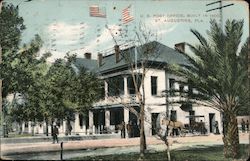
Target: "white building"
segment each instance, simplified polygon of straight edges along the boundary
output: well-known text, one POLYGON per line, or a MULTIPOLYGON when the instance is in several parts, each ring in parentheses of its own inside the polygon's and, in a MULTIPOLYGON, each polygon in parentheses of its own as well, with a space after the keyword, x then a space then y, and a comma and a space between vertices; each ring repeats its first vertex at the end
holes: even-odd
MULTIPOLYGON (((209 134, 215 131, 214 125, 217 120, 220 132, 222 132, 221 117, 220 112, 212 108, 204 107, 205 106, 191 105, 190 107, 186 107, 182 104, 178 103, 174 103, 182 98, 172 95, 167 98, 161 93, 167 89, 184 90, 190 90, 187 86, 181 85, 178 81, 183 79, 172 74, 168 70, 166 66, 170 64, 187 64, 187 60, 185 58, 179 51, 184 49, 183 44, 177 44, 176 49, 183 48, 179 50, 175 50, 157 42, 153 42, 157 50, 148 58, 149 62, 145 69, 147 70, 144 82, 145 86, 145 96, 146 100, 145 104, 145 130, 146 136, 151 136, 154 132, 154 128, 156 125, 156 118, 161 113, 165 113, 168 108, 170 117, 182 122, 188 126, 191 120, 195 119, 197 122, 201 120, 204 122, 209 134)), ((107 130, 112 132, 115 128, 115 125, 120 124, 123 120, 126 124, 131 120, 135 125, 137 122, 136 116, 123 105, 129 104, 135 107, 135 109, 139 111, 138 100, 136 97, 131 74, 131 70, 126 60, 125 55, 129 54, 132 61, 137 60, 137 72, 141 74, 142 70, 140 64, 142 56, 138 48, 136 53, 134 46, 123 50, 121 46, 120 52, 114 52, 114 49, 109 55, 99 54, 97 62, 99 66, 95 69, 99 73, 99 77, 105 82, 105 99, 95 103, 93 109, 89 111, 89 120, 81 124, 89 123, 88 128, 88 133, 102 133, 107 130)), ((81 132, 81 127, 77 129, 81 132)), ((82 59, 82 61, 86 61, 86 59, 82 59)))
MULTIPOLYGON (((99 78, 103 80, 105 85, 105 97, 98 102, 94 103, 93 107, 86 116, 75 114, 75 122, 71 122, 73 128, 72 133, 81 135, 86 134, 100 134, 115 131, 115 126, 124 121, 126 125, 131 120, 133 124, 137 124, 137 119, 135 115, 124 106, 124 104, 130 104, 139 112, 138 100, 135 94, 135 90, 131 76, 131 71, 129 66, 125 60, 125 55, 130 54, 131 61, 135 61, 137 65, 136 69, 138 74, 142 71, 140 63, 142 58, 141 52, 135 51, 135 47, 130 47, 123 50, 121 45, 120 48, 117 46, 116 50, 121 52, 114 52, 114 50, 109 54, 98 54, 98 60, 93 60, 90 53, 86 53, 84 58, 77 58, 76 66, 83 66, 94 72, 99 73, 99 78)), ((154 128, 156 125, 156 118, 161 113, 165 113, 168 108, 169 118, 180 121, 188 127, 193 118, 197 122, 204 121, 208 133, 215 133, 214 123, 218 120, 218 126, 221 134, 222 130, 221 116, 220 112, 212 108, 191 104, 189 106, 179 103, 173 103, 180 101, 181 98, 172 94, 168 97, 161 92, 171 89, 191 91, 195 93, 194 89, 190 89, 186 86, 177 82, 184 79, 169 73, 167 66, 170 64, 187 64, 187 61, 184 56, 180 53, 184 48, 183 44, 177 44, 175 50, 164 45, 158 42, 152 42, 152 44, 156 45, 157 50, 148 58, 148 64, 146 67, 147 72, 146 73, 144 82, 145 86, 145 96, 146 100, 145 105, 145 132, 147 137, 155 134, 154 128)), ((60 127, 61 132, 65 131, 65 123, 64 121, 60 127)))

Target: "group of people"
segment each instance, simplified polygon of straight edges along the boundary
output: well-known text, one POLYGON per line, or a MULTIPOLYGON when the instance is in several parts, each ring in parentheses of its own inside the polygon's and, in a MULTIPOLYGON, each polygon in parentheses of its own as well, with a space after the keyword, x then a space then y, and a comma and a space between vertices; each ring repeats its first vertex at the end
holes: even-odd
POLYGON ((241 124, 241 128, 243 133, 250 131, 249 130, 249 123, 247 119, 246 123, 244 119, 242 119, 241 124))
POLYGON ((121 138, 125 138, 126 136, 126 132, 125 132, 127 129, 127 134, 128 138, 136 137, 139 133, 139 129, 137 125, 138 124, 133 124, 132 121, 129 121, 128 125, 127 123, 126 125, 124 121, 121 121, 123 122, 119 125, 119 129, 121 132, 121 138))

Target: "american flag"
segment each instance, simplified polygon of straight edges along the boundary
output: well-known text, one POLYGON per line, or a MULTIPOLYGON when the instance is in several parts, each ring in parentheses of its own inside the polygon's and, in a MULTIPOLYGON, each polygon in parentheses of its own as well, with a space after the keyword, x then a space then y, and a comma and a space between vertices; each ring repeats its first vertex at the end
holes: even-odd
POLYGON ((134 17, 130 15, 131 11, 131 5, 129 5, 129 6, 122 10, 122 20, 124 24, 125 24, 133 20, 134 18, 134 17))
POLYGON ((106 12, 105 8, 101 8, 97 5, 93 5, 89 7, 90 16, 95 17, 101 17, 105 18, 106 16, 106 12))

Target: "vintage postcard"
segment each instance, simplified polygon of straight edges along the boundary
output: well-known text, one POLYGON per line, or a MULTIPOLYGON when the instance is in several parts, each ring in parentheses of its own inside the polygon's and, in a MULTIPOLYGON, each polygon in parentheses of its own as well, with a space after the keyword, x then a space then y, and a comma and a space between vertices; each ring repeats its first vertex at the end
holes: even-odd
POLYGON ((250 160, 250 137, 249 133, 250 105, 249 26, 249 6, 246 1, 240 0, 133 0, 0 0, 0 52, 1 122, 1 159, 6 160, 150 160, 196 161, 201 160, 250 160))

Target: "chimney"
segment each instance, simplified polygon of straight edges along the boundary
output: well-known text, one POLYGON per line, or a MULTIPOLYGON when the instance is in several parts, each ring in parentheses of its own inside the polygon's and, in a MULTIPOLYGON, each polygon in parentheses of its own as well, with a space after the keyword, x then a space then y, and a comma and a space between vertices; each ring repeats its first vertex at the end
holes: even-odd
POLYGON ((175 44, 175 50, 176 50, 182 53, 185 53, 185 42, 183 42, 181 43, 175 44))
POLYGON ((98 62, 99 68, 102 64, 102 61, 103 57, 102 53, 98 53, 98 62))
POLYGON ((84 56, 86 59, 91 59, 91 53, 85 53, 84 56))
POLYGON ((116 63, 120 62, 119 61, 120 51, 119 45, 115 45, 114 47, 115 51, 115 55, 116 63))

